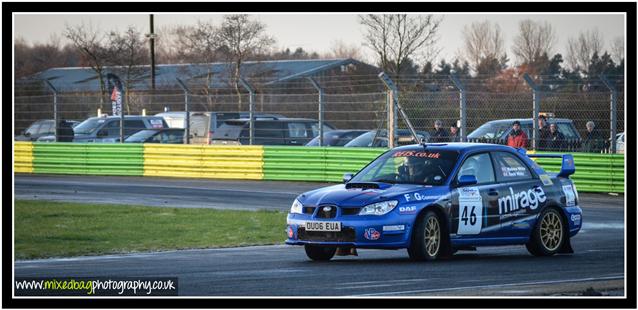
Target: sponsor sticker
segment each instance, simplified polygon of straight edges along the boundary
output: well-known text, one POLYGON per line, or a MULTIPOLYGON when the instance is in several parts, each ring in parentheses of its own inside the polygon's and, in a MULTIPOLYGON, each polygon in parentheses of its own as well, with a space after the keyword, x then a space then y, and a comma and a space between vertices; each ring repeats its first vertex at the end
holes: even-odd
POLYGON ((406 202, 415 201, 434 200, 438 199, 442 196, 438 195, 423 195, 419 193, 414 193, 410 194, 404 194, 404 198, 406 199, 406 202))
POLYGON ((374 228, 366 228, 364 234, 364 238, 368 239, 369 240, 377 240, 379 239, 381 234, 374 228))
POLYGON ((422 151, 399 151, 395 153, 394 152, 393 157, 410 157, 429 158, 433 158, 437 159, 440 158, 441 153, 422 151))
POLYGON ((399 213, 402 214, 416 214, 416 206, 401 206, 403 207, 399 207, 399 213))
POLYGON ((573 214, 572 216, 571 214, 571 220, 574 224, 575 225, 580 225, 581 221, 581 215, 577 214, 573 214))
POLYGON ((482 228, 483 208, 483 203, 478 187, 466 187, 459 189, 459 220, 457 234, 462 235, 472 235, 479 234, 482 228))
POLYGON ((383 226, 383 231, 401 231, 405 230, 405 225, 392 225, 388 226, 383 226))
POLYGON ((575 204, 575 196, 572 185, 571 184, 569 185, 564 185, 562 186, 566 199, 566 205, 569 206, 574 206, 575 204))
POLYGON ((546 174, 540 174, 539 176, 544 186, 549 186, 553 185, 553 181, 552 183, 550 176, 546 174))

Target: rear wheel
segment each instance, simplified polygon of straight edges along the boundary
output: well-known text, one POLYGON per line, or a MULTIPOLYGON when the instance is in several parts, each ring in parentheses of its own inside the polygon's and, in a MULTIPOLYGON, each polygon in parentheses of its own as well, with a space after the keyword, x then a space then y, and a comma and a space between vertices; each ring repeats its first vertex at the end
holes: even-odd
POLYGON ((331 259, 335 255, 337 247, 319 246, 306 244, 304 247, 307 255, 310 259, 317 261, 327 261, 331 259))
POLYGON ((562 247, 565 242, 566 235, 565 232, 565 227, 561 215, 556 209, 548 208, 541 213, 531 236, 530 240, 526 245, 526 247, 531 254, 537 256, 550 256, 556 254, 562 247))
POLYGON ((435 212, 431 211, 427 211, 424 215, 418 219, 413 231, 411 243, 410 247, 408 249, 408 253, 411 259, 422 261, 430 261, 435 260, 441 256, 444 245, 442 244, 445 239, 443 236, 442 222, 435 212))

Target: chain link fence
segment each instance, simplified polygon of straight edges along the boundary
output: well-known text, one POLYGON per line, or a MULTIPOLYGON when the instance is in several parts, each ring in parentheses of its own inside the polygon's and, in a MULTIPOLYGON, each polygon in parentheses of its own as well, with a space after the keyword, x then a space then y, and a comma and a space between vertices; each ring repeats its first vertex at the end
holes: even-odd
MULTIPOLYGON (((178 127, 174 130, 186 130, 193 139, 183 139, 178 142, 210 143, 227 138, 227 143, 294 145, 304 145, 323 131, 336 129, 375 132, 374 136, 384 135, 390 124, 394 123, 396 140, 409 135, 406 121, 389 105, 395 97, 416 131, 432 141, 468 141, 506 144, 513 120, 521 120, 521 127, 528 137, 528 148, 544 148, 562 151, 576 151, 607 152, 614 151, 617 143, 611 139, 612 134, 624 133, 624 77, 618 76, 570 82, 553 77, 533 77, 533 86, 519 75, 506 79, 479 77, 470 78, 436 77, 391 77, 396 89, 389 89, 377 75, 327 76, 316 77, 314 86, 306 77, 273 85, 265 85, 256 81, 246 81, 255 87, 253 93, 244 87, 211 88, 196 79, 185 82, 183 88, 176 83, 153 90, 127 90, 124 95, 125 139, 141 130, 152 128, 157 123, 136 121, 132 116, 153 116, 157 114, 171 112, 178 119, 181 111, 181 124, 167 121, 162 127, 178 127), (539 145, 533 143, 534 113, 546 115, 550 123, 556 123, 558 134, 550 130, 551 136, 538 133, 539 145), (438 120, 445 133, 445 138, 430 139, 439 135, 434 128, 438 120), (593 134, 587 130, 588 121, 594 123, 593 134), (190 113, 190 122, 183 121, 187 109, 190 113), (454 138, 448 136, 464 125, 454 138), (195 130, 195 126, 204 126, 206 130, 195 130), (535 112, 534 103, 536 97, 539 104, 535 112), (195 135, 204 135, 203 139, 195 139, 195 135), (253 122, 249 119, 252 106, 253 122)), ((97 113, 112 115, 111 100, 108 92, 57 92, 46 85, 45 81, 21 80, 15 83, 14 112, 16 139, 36 141, 72 141, 79 131, 60 131, 63 121, 82 121, 99 116, 105 121, 109 119, 97 113)), ((80 132, 86 133, 95 128, 83 128, 80 132)), ((120 127, 119 120, 111 126, 120 127)), ((385 140, 387 145, 397 142, 385 140)), ((163 142, 159 139, 150 142, 163 142)))

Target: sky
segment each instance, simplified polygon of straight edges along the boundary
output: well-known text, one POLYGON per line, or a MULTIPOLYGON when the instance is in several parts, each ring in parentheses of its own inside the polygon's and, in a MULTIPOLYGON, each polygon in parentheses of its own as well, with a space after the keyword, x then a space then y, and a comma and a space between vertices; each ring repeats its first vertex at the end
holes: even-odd
MULTIPOLYGON (((441 51, 435 62, 443 58, 450 61, 457 57, 462 46, 462 30, 465 25, 486 20, 498 23, 504 35, 505 44, 510 59, 514 59, 510 47, 518 31, 518 23, 525 18, 542 22, 546 21, 552 24, 556 31, 558 38, 554 51, 564 55, 568 38, 577 36, 579 32, 597 28, 605 40, 605 46, 607 50, 615 37, 624 37, 625 14, 604 14, 600 13, 582 14, 518 14, 514 13, 500 14, 462 14, 458 13, 442 14, 434 14, 443 18, 439 33, 439 40, 437 44, 441 51)), ((328 53, 336 40, 341 40, 347 44, 361 47, 366 61, 371 61, 372 53, 364 46, 363 29, 356 14, 346 13, 333 13, 323 14, 311 13, 303 14, 297 13, 283 14, 269 13, 265 14, 252 14, 253 18, 266 24, 266 31, 277 40, 275 47, 293 49, 300 47, 309 52, 328 53)), ((30 42, 47 42, 52 35, 61 36, 65 26, 86 23, 105 30, 123 29, 130 25, 134 25, 145 33, 149 31, 149 14, 126 14, 120 13, 111 15, 90 13, 66 14, 44 14, 14 14, 14 36, 23 38, 30 42)), ((161 14, 155 14, 155 29, 168 25, 193 25, 199 20, 211 20, 218 25, 224 16, 220 14, 161 14)))

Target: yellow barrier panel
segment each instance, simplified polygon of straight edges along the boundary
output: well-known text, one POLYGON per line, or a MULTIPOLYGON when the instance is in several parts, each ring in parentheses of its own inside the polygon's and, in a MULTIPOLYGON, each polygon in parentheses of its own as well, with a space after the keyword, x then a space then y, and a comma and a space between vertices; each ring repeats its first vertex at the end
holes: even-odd
POLYGON ((144 151, 144 176, 151 176, 187 177, 198 178, 237 179, 254 179, 259 180, 263 179, 263 146, 225 146, 193 145, 161 145, 145 144, 144 151))
POLYGON ((33 142, 23 142, 15 141, 14 144, 14 172, 27 173, 33 173, 33 142))

